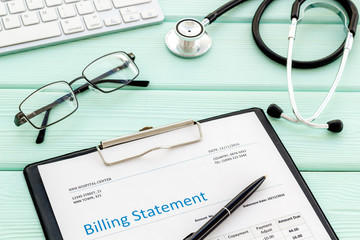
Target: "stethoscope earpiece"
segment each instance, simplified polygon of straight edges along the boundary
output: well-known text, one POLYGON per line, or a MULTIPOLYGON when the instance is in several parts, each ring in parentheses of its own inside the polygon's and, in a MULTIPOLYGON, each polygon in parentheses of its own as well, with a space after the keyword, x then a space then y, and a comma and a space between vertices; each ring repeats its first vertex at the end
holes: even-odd
POLYGON ((270 104, 267 110, 267 114, 272 117, 276 118, 280 118, 282 113, 283 113, 283 111, 279 106, 275 104, 271 104, 271 106, 270 104))
POLYGON ((177 22, 174 29, 170 30, 165 39, 166 44, 169 50, 176 55, 181 57, 188 58, 193 58, 201 56, 207 52, 211 48, 212 42, 211 37, 205 32, 205 26, 209 23, 205 19, 203 22, 190 18, 186 18, 188 19, 183 19, 177 22))
MULTIPOLYGON (((286 58, 272 51, 264 42, 261 37, 259 25, 263 14, 268 5, 274 1, 270 0, 264 0, 255 13, 252 24, 252 34, 256 44, 263 53, 271 59, 286 66, 288 91, 291 105, 294 115, 293 117, 284 113, 282 109, 275 104, 271 104, 267 110, 268 115, 275 118, 282 118, 295 123, 301 123, 314 128, 326 129, 332 132, 341 132, 343 128, 343 124, 341 120, 333 120, 326 123, 315 123, 313 122, 323 111, 332 97, 336 89, 343 74, 348 57, 352 47, 359 16, 356 6, 351 0, 338 1, 342 6, 344 11, 338 6, 331 3, 320 0, 312 1, 301 9, 301 5, 307 0, 295 0, 292 6, 291 15, 291 23, 288 36, 288 53, 286 58), (341 18, 347 33, 347 37, 340 47, 328 56, 316 60, 308 61, 303 61, 293 60, 293 50, 297 26, 303 18, 306 11, 317 7, 327 9, 331 11, 341 18), (298 109, 296 102, 292 78, 292 68, 304 68, 304 69, 321 67, 338 59, 342 54, 342 59, 334 81, 328 93, 318 108, 312 116, 306 118, 301 115, 298 109)), ((192 58, 201 56, 209 50, 212 44, 211 39, 205 30, 205 26, 213 22, 224 13, 244 2, 244 0, 231 0, 208 15, 201 21, 191 18, 183 19, 176 23, 175 28, 170 31, 166 36, 165 40, 168 48, 171 52, 178 56, 186 58, 192 58)))
POLYGON ((331 132, 338 133, 342 131, 343 129, 343 123, 340 119, 330 121, 325 124, 317 124, 311 123, 312 119, 311 121, 303 119, 295 119, 285 114, 281 108, 278 105, 274 104, 270 104, 267 110, 267 114, 272 117, 275 118, 281 118, 281 117, 292 122, 302 122, 307 125, 314 127, 321 128, 327 128, 327 130, 331 132))
POLYGON ((333 120, 328 122, 327 121, 328 126, 327 130, 332 131, 330 132, 338 133, 342 131, 343 129, 343 122, 340 120, 333 120))

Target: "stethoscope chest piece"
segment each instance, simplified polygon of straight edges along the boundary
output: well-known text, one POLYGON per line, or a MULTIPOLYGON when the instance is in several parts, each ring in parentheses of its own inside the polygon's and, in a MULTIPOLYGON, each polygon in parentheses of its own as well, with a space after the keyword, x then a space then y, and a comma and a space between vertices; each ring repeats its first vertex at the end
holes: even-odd
POLYGON ((193 58, 198 57, 204 54, 211 48, 212 42, 210 36, 206 33, 205 28, 206 23, 203 23, 195 19, 187 18, 189 19, 183 19, 178 22, 177 23, 174 29, 171 30, 166 36, 165 41, 168 48, 171 52, 178 56, 186 58, 193 58))

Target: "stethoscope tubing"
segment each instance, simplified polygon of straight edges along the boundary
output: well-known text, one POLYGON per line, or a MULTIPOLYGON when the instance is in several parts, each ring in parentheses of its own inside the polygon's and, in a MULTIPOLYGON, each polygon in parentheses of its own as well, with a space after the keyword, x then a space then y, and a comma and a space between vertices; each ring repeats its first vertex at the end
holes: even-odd
POLYGON ((291 119, 292 122, 297 122, 299 121, 309 126, 319 128, 328 128, 328 124, 316 124, 312 123, 313 117, 309 119, 304 119, 301 114, 300 114, 296 103, 293 85, 292 76, 292 61, 293 49, 295 38, 295 34, 296 30, 297 20, 294 18, 292 21, 291 27, 295 30, 291 31, 290 29, 289 37, 288 38, 289 42, 288 46, 287 65, 287 78, 288 92, 290 100, 294 115, 295 115, 296 119, 293 119, 290 117, 284 119, 291 119))
POLYGON ((210 24, 216 20, 219 17, 225 13, 233 8, 234 8, 242 3, 243 3, 249 0, 233 0, 226 3, 214 11, 207 15, 204 19, 208 19, 209 23, 210 24))
POLYGON ((331 88, 321 104, 313 115, 309 118, 305 119, 300 113, 297 107, 294 91, 293 85, 292 74, 292 60, 293 50, 295 38, 296 29, 298 20, 296 18, 292 18, 292 23, 290 27, 288 39, 289 40, 287 62, 287 77, 288 91, 291 104, 296 119, 292 118, 286 114, 282 114, 282 117, 292 122, 301 122, 309 126, 317 128, 327 128, 330 126, 327 124, 318 124, 312 123, 323 111, 329 102, 333 95, 339 83, 344 71, 348 57, 352 47, 353 41, 353 35, 349 30, 345 41, 343 55, 336 77, 333 83, 331 88))
MULTIPOLYGON (((312 61, 299 61, 293 60, 293 52, 297 23, 302 19, 299 19, 300 7, 306 0, 296 0, 293 5, 292 12, 292 22, 290 27, 288 40, 289 41, 287 58, 280 56, 267 47, 260 36, 259 25, 260 20, 263 13, 272 0, 264 0, 254 16, 252 27, 252 31, 254 39, 257 45, 264 54, 273 60, 281 64, 286 65, 287 71, 287 78, 288 92, 292 109, 295 116, 295 118, 291 117, 283 112, 280 108, 276 111, 281 111, 281 117, 292 122, 296 123, 300 122, 308 126, 316 128, 328 129, 329 131, 340 132, 342 129, 342 122, 339 120, 334 120, 324 124, 312 123, 323 111, 330 101, 339 83, 345 68, 349 53, 351 50, 354 36, 358 19, 358 13, 356 7, 351 1, 347 1, 347 5, 340 1, 347 12, 350 19, 348 26, 347 25, 348 33, 346 39, 336 51, 324 58, 312 61), (341 55, 342 59, 334 81, 328 93, 320 105, 312 116, 308 118, 304 118, 300 113, 297 106, 295 96, 292 77, 292 68, 311 68, 320 67, 330 63, 339 58, 341 55)), ((341 14, 338 16, 344 16, 344 22, 346 22, 346 15, 340 10, 341 14)), ((273 103, 271 107, 275 107, 273 103)))
MULTIPOLYGON (((257 46, 267 57, 276 62, 282 65, 287 66, 287 58, 276 53, 268 47, 265 43, 262 38, 259 30, 260 26, 261 19, 263 14, 267 8, 273 0, 264 0, 258 8, 253 18, 252 23, 252 35, 255 42, 257 46)), ((292 67, 302 69, 311 69, 321 67, 327 65, 332 62, 338 59, 343 53, 345 42, 345 40, 334 52, 325 57, 319 59, 308 61, 292 60, 292 67)), ((356 28, 353 28, 352 26, 357 23, 358 19, 358 15, 357 10, 353 2, 350 7, 345 8, 347 13, 350 17, 349 26, 349 30, 351 28, 354 36, 355 34, 356 28), (355 12, 349 15, 349 12, 355 12)), ((300 6, 305 0, 300 1, 296 0, 293 5, 292 10, 292 19, 294 18, 299 19, 300 13, 300 6)))
MULTIPOLYGON (((270 105, 267 111, 269 115, 277 118, 282 117, 292 122, 300 122, 312 127, 319 128, 326 128, 330 131, 334 132, 338 132, 342 131, 343 125, 340 120, 334 120, 330 121, 325 124, 312 123, 324 110, 332 97, 338 85, 343 74, 356 31, 357 24, 359 18, 357 8, 351 0, 334 0, 340 3, 347 14, 338 7, 330 3, 320 1, 311 3, 304 7, 302 17, 300 10, 302 4, 307 0, 295 0, 292 6, 291 15, 291 25, 288 39, 289 41, 287 57, 281 56, 270 49, 264 42, 261 37, 259 27, 262 15, 273 0, 263 0, 255 14, 252 23, 252 34, 255 42, 259 49, 268 57, 274 61, 286 66, 287 72, 287 82, 290 101, 295 118, 289 116, 284 113, 281 108, 274 104, 270 105), (331 10, 341 17, 348 32, 346 39, 334 52, 327 56, 319 59, 308 61, 293 60, 293 51, 297 24, 301 21, 305 11, 315 7, 323 7, 331 10), (292 68, 308 69, 321 67, 333 62, 342 56, 342 59, 339 68, 333 83, 328 93, 312 116, 308 118, 304 118, 299 111, 296 102, 292 78, 292 68), (346 14, 349 19, 348 24, 346 14)), ((202 55, 210 49, 211 45, 211 39, 205 31, 204 27, 212 23, 219 17, 231 9, 249 0, 231 0, 206 16, 202 22, 192 19, 183 19, 189 27, 195 23, 202 25, 203 29, 195 38, 182 34, 178 27, 181 21, 177 24, 175 29, 169 32, 166 38, 166 43, 170 50, 175 54, 182 57, 197 57, 202 55), (208 40, 204 41, 205 37, 208 40), (186 43, 189 43, 189 48, 186 43)), ((187 30, 192 33, 191 28, 187 30)), ((185 24, 182 29, 187 27, 185 24)))

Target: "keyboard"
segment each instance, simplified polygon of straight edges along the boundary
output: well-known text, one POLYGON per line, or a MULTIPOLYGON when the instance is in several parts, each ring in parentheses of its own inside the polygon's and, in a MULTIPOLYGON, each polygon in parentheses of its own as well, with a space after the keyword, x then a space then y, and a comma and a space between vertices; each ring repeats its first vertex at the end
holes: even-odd
POLYGON ((157 0, 8 0, 0 0, 0 54, 4 54, 26 49, 82 38, 123 30, 131 29, 162 22, 164 17, 157 0))

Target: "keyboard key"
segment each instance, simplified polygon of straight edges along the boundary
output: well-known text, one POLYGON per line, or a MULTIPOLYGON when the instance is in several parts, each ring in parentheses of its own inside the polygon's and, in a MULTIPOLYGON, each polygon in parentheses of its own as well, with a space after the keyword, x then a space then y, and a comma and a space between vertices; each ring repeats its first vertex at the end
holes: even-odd
POLYGON ((150 10, 146 10, 141 12, 141 15, 143 19, 148 19, 157 17, 158 15, 157 11, 154 9, 150 10))
POLYGON ((58 17, 54 8, 50 8, 46 9, 40 10, 40 15, 43 22, 47 22, 57 20, 58 18, 58 17))
POLYGON ((62 0, 45 0, 47 6, 50 7, 57 6, 62 4, 62 0))
POLYGON ((58 7, 58 11, 61 18, 67 18, 76 16, 76 12, 73 5, 68 4, 58 7))
POLYGON ((81 0, 64 0, 66 4, 67 2, 67 4, 72 3, 78 2, 81 0))
POLYGON ((98 15, 99 14, 91 14, 89 15, 85 15, 84 17, 84 21, 87 28, 89 30, 97 29, 103 27, 102 22, 98 15))
POLYGON ((21 14, 21 17, 24 25, 27 26, 37 24, 40 22, 38 16, 36 12, 29 12, 21 14))
POLYGON ((65 20, 61 20, 61 25, 64 33, 66 34, 70 34, 84 31, 85 30, 82 22, 80 18, 78 17, 72 17, 74 18, 69 18, 65 20))
POLYGON ((129 14, 139 13, 138 12, 138 11, 136 7, 127 7, 125 8, 121 8, 120 11, 122 15, 129 14))
POLYGON ((112 16, 104 19, 104 24, 109 27, 110 26, 112 26, 117 25, 122 23, 121 17, 119 16, 112 16))
POLYGON ((1 3, 0 1, 0 16, 5 16, 7 13, 4 3, 1 3))
POLYGON ((43 1, 41 0, 26 0, 26 4, 27 4, 29 10, 35 10, 40 9, 44 7, 43 1))
POLYGON ((23 12, 26 10, 25 7, 25 6, 22 0, 14 0, 12 1, 7 3, 8 5, 9 12, 12 14, 23 12))
POLYGON ((112 0, 115 7, 115 8, 119 8, 123 7, 136 5, 139 4, 151 2, 151 0, 112 0))
POLYGON ((7 16, 2 19, 4 26, 5 29, 11 29, 20 27, 21 25, 20 21, 17 15, 11 15, 7 16))
POLYGON ((98 12, 99 10, 99 12, 108 10, 112 9, 112 8, 111 4, 109 0, 94 0, 95 7, 98 12))
POLYGON ((43 39, 59 36, 62 34, 58 26, 57 22, 47 23, 39 24, 21 28, 13 29, 8 31, 4 31, 0 32, 0 47, 4 47, 19 44, 33 41, 43 39))
POLYGON ((138 26, 143 26, 154 22, 159 22, 164 18, 158 5, 158 0, 0 0, 0 55, 10 52, 26 49, 33 46, 41 46, 45 44, 61 42, 67 40, 72 40, 97 34, 104 34, 113 31, 126 30, 138 26), (150 18, 154 20, 143 20, 150 18), (41 39, 49 39, 45 41, 41 39), (117 7, 114 7, 114 2, 117 7))
POLYGON ((130 22, 134 22, 140 20, 140 15, 137 13, 133 14, 129 14, 123 15, 123 18, 124 22, 128 23, 130 22))
POLYGON ((78 11, 79 14, 82 15, 92 13, 94 12, 94 9, 91 1, 82 1, 84 2, 76 3, 76 7, 78 11))

